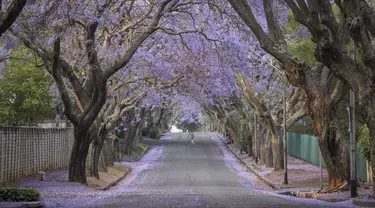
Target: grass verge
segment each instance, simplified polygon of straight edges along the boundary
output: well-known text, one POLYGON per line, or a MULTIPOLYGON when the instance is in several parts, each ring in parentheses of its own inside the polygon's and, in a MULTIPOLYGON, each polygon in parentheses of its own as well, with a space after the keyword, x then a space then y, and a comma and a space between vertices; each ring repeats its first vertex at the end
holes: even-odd
POLYGON ((100 179, 98 179, 94 177, 87 177, 88 186, 100 190, 107 190, 111 187, 115 185, 125 177, 130 171, 130 167, 125 166, 121 164, 117 164, 111 167, 107 167, 108 171, 106 172, 99 172, 100 179))
POLYGON ((137 161, 139 161, 143 156, 149 149, 150 147, 140 142, 138 142, 137 141, 136 146, 134 150, 131 155, 132 159, 133 159, 137 161))

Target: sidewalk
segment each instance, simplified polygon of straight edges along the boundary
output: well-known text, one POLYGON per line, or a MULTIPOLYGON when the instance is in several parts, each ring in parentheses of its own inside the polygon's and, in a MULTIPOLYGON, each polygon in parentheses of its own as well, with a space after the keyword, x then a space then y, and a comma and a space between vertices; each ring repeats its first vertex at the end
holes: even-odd
MULTIPOLYGON (((56 170, 46 171, 45 180, 40 182, 40 175, 36 174, 19 178, 14 181, 8 182, 5 186, 13 187, 34 188, 41 194, 41 201, 35 202, 21 202, 17 203, 13 202, 0 202, 0 207, 27 207, 27 203, 34 207, 42 202, 48 207, 61 206, 73 207, 79 204, 83 201, 87 201, 87 205, 92 204, 93 200, 99 200, 102 198, 117 192, 113 186, 125 183, 125 181, 129 181, 129 177, 132 178, 142 169, 147 167, 142 160, 144 155, 149 152, 150 146, 143 146, 141 151, 135 160, 132 158, 131 162, 124 161, 120 162, 115 162, 115 165, 111 167, 107 167, 108 172, 99 172, 100 179, 93 177, 87 177, 88 185, 68 181, 68 169, 65 168, 56 170), (140 168, 137 166, 143 166, 140 168)), ((141 142, 148 144, 152 146, 156 146, 161 142, 155 142, 151 139, 142 137, 141 142)), ((152 152, 155 154, 155 148, 152 152)))
MULTIPOLYGON (((256 164, 254 159, 243 152, 233 144, 227 144, 228 140, 221 135, 217 133, 216 134, 233 154, 237 157, 239 161, 247 167, 258 179, 257 184, 259 188, 263 190, 281 194, 292 195, 304 198, 312 198, 320 200, 335 202, 336 201, 344 201, 350 199, 350 191, 340 191, 335 193, 323 194, 316 193, 321 189, 320 174, 320 169, 318 166, 291 156, 288 156, 288 184, 283 184, 284 176, 284 171, 273 171, 274 168, 269 168, 262 164, 256 164)), ((375 207, 375 201, 369 197, 372 193, 372 187, 366 184, 362 184, 358 189, 358 196, 353 200, 353 204, 361 206, 375 207)), ((326 169, 322 168, 323 182, 323 188, 327 188, 328 182, 328 175, 326 169)))

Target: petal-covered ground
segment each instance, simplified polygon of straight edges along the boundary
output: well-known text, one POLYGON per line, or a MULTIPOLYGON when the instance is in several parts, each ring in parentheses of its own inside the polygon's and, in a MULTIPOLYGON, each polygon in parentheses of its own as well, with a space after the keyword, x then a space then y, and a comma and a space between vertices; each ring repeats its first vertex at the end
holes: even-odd
POLYGON ((147 154, 138 162, 123 162, 123 164, 131 166, 132 170, 124 180, 110 190, 106 191, 97 191, 77 183, 69 183, 58 179, 67 177, 67 171, 54 171, 46 178, 55 179, 41 182, 34 179, 22 180, 22 187, 33 187, 41 192, 47 207, 302 207, 352 207, 349 202, 334 203, 279 195, 268 191, 263 191, 255 176, 247 170, 227 148, 223 142, 213 134, 207 133, 196 133, 195 144, 191 144, 186 133, 167 134, 160 141, 144 141, 153 145, 147 154))

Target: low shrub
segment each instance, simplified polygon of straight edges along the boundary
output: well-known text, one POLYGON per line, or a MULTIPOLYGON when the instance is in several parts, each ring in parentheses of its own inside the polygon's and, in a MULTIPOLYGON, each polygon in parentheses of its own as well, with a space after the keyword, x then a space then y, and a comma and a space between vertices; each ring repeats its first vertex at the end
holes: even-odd
POLYGON ((158 131, 159 137, 163 134, 167 133, 168 131, 167 130, 162 128, 158 128, 158 131))
POLYGON ((370 156, 371 158, 370 149, 371 143, 370 132, 367 126, 366 125, 362 125, 359 129, 359 138, 358 145, 360 149, 360 153, 362 157, 366 159, 366 160, 370 162, 370 156))
POLYGON ((140 160, 141 158, 149 148, 148 146, 140 142, 136 142, 136 145, 134 151, 132 151, 132 153, 131 157, 135 159, 136 160, 140 160))
POLYGON ((40 193, 34 189, 32 188, 24 188, 10 187, 8 188, 0 188, 0 201, 13 202, 32 201, 38 201, 40 198, 40 193))

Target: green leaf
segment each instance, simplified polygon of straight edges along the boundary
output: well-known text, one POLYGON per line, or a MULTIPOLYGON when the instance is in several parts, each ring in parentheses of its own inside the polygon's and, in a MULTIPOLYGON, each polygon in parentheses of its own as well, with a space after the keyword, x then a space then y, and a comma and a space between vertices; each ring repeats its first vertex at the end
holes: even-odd
POLYGON ((0 108, 0 126, 29 125, 34 125, 40 121, 47 119, 53 118, 55 112, 52 101, 51 89, 52 83, 52 77, 48 74, 46 72, 44 68, 37 68, 35 65, 35 60, 30 55, 32 52, 26 48, 20 47, 14 50, 11 55, 12 59, 2 73, 3 77, 0 81, 0 108))

